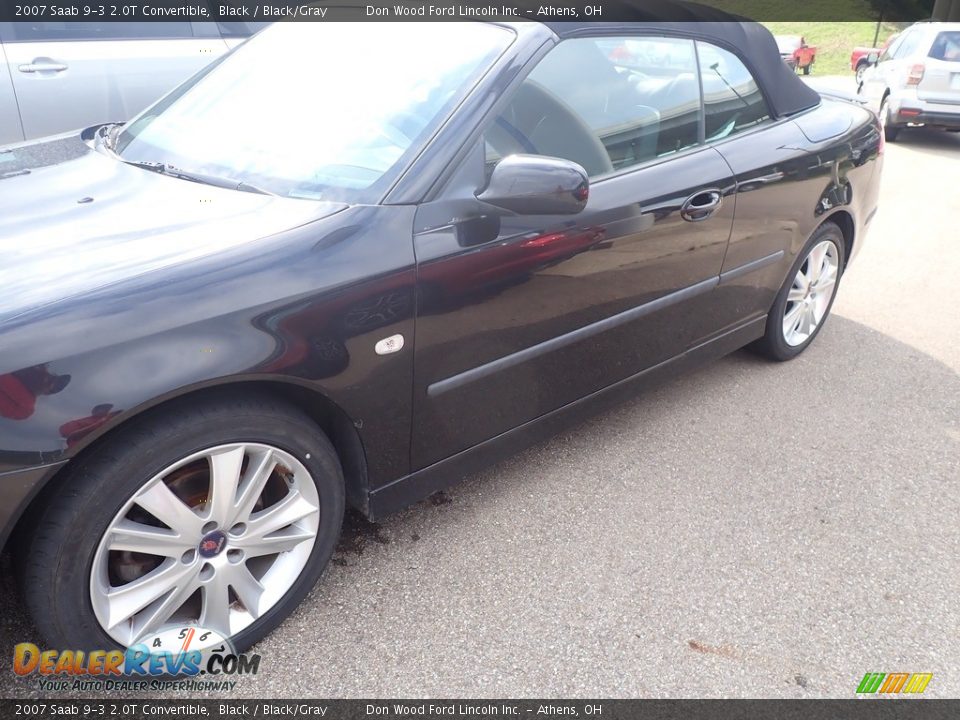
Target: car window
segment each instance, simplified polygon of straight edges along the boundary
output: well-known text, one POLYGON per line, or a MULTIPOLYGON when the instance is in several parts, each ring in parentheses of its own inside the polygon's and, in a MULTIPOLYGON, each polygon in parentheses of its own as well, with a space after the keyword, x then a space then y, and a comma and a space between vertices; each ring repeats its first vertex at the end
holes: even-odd
POLYGON ((511 153, 528 153, 559 157, 580 163, 592 178, 627 168, 697 145, 700 141, 700 94, 693 40, 666 38, 582 38, 563 41, 542 60, 515 93, 510 103, 488 130, 486 137, 488 165, 511 153))
POLYGON ((960 62, 960 31, 948 31, 946 32, 940 32, 934 40, 930 48, 929 57, 933 59, 954 62, 960 62))
POLYGON ((30 21, 9 23, 12 27, 12 41, 17 42, 104 40, 118 40, 184 38, 194 37, 191 22, 36 22, 30 21))
POLYGON ((895 56, 904 39, 904 34, 900 34, 892 39, 889 44, 881 53, 879 59, 879 63, 890 59, 895 56))
POLYGON ((703 92, 705 123, 705 137, 708 142, 722 139, 754 127, 770 119, 770 114, 761 90, 749 71, 735 54, 711 44, 698 41, 697 47, 703 92))
POLYGON ((896 59, 901 59, 909 56, 915 53, 922 39, 922 33, 914 31, 905 33, 901 42, 897 48, 893 51, 892 56, 896 59))
POLYGON ((376 201, 406 164, 417 155, 435 131, 516 36, 502 27, 478 23, 451 24, 439 34, 432 23, 381 23, 290 23, 275 23, 241 45, 221 62, 212 64, 125 125, 115 144, 123 160, 168 164, 182 170, 249 184, 278 195, 317 200, 376 201), (390 57, 390 72, 384 70, 383 57, 390 57), (378 47, 377 53, 365 52, 366 47, 378 47))

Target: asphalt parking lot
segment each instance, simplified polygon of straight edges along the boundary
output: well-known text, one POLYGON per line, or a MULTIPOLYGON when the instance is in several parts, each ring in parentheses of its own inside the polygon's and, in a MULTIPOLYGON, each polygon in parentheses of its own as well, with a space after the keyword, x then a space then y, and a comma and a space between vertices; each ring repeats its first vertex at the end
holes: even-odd
MULTIPOLYGON (((639 697, 851 697, 865 672, 933 672, 926 696, 960 697, 960 492, 960 316, 956 301, 960 264, 960 136, 917 130, 887 146, 882 204, 864 248, 842 282, 832 317, 811 350, 789 364, 769 364, 744 351, 634 399, 375 526, 352 516, 332 566, 297 613, 253 651, 262 655, 260 675, 239 680, 235 697, 532 696, 639 697)), ((39 696, 36 687, 9 672, 14 643, 39 640, 16 600, 7 562, 0 576, 0 696, 39 696)))

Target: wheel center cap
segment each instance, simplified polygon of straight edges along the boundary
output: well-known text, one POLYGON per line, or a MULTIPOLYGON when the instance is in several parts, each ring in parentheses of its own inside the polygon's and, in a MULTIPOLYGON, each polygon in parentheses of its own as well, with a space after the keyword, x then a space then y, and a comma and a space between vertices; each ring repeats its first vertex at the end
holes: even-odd
POLYGON ((212 558, 220 554, 226 545, 227 537, 225 533, 219 530, 210 533, 203 537, 199 544, 198 551, 201 556, 205 558, 212 558))

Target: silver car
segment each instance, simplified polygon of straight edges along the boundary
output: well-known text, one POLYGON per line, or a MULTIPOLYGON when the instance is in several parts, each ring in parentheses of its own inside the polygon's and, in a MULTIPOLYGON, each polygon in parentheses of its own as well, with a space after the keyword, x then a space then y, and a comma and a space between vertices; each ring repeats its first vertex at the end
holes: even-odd
POLYGON ((864 72, 858 91, 878 112, 888 141, 895 141, 900 131, 907 127, 927 126, 960 132, 960 23, 923 22, 913 25, 896 38, 878 57, 871 56, 872 66, 864 72))
POLYGON ((50 22, 30 21, 0 23, 0 146, 89 126, 101 122, 125 121, 268 23, 238 22, 50 22))

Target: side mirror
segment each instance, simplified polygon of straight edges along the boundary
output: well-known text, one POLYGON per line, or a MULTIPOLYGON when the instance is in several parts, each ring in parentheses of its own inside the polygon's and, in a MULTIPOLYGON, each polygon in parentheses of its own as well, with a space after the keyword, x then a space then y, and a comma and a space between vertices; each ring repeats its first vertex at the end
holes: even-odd
POLYGON ((552 214, 571 215, 579 213, 585 208, 589 194, 589 182, 587 172, 579 165, 571 161, 558 158, 533 155, 516 154, 505 157, 495 166, 486 189, 476 196, 480 201, 522 215, 548 215, 552 214))
POLYGON ((875 52, 870 52, 867 57, 867 63, 870 65, 876 65, 879 60, 879 53, 875 52))

